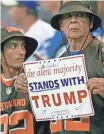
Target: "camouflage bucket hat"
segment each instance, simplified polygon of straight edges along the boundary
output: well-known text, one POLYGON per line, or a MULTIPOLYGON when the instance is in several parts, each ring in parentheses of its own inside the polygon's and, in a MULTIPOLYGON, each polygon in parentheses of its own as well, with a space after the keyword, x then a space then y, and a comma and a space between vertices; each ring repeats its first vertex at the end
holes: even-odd
POLYGON ((32 54, 33 54, 36 49, 38 45, 38 42, 34 39, 30 37, 24 36, 20 31, 20 30, 14 27, 4 26, 6 27, 1 28, 1 51, 3 51, 4 46, 4 42, 13 37, 21 37, 25 40, 26 44, 25 47, 26 51, 25 60, 32 54))
POLYGON ((86 1, 82 0, 84 1, 78 0, 80 1, 69 0, 69 1, 67 0, 67 3, 66 1, 62 1, 60 2, 60 6, 59 13, 57 14, 51 18, 51 22, 50 22, 52 27, 58 30, 60 30, 60 23, 59 25, 60 16, 67 13, 75 12, 79 11, 77 12, 84 12, 89 14, 94 18, 93 23, 93 28, 89 31, 93 31, 97 29, 101 24, 101 18, 96 14, 92 11, 90 2, 88 1, 86 1))

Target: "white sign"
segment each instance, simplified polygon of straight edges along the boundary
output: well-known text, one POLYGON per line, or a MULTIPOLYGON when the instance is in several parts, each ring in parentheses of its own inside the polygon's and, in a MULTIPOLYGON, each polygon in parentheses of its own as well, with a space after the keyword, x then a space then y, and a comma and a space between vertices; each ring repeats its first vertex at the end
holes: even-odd
POLYGON ((60 58, 47 60, 37 61, 29 63, 24 63, 25 72, 27 77, 28 83, 29 94, 32 107, 34 113, 37 121, 50 120, 66 119, 71 118, 85 117, 94 115, 94 111, 91 99, 91 95, 86 86, 87 75, 84 57, 83 53, 82 55, 77 56, 73 56, 60 58))

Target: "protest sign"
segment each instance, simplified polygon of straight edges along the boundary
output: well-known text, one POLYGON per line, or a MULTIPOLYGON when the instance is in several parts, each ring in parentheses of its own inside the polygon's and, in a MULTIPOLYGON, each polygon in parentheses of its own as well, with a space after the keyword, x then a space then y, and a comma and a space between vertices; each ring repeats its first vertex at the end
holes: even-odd
POLYGON ((94 115, 94 111, 91 99, 91 95, 86 86, 87 76, 86 67, 83 53, 82 55, 66 57, 54 59, 38 61, 33 62, 29 63, 24 63, 24 67, 28 83, 29 94, 32 107, 34 113, 37 121, 50 120, 55 120, 72 118, 85 117, 94 115))

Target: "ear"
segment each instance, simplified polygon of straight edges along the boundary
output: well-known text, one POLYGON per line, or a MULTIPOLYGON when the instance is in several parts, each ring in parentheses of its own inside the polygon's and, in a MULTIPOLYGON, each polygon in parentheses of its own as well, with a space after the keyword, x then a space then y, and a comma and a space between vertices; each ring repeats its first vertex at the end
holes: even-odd
POLYGON ((2 61, 4 59, 4 55, 2 51, 1 53, 1 57, 2 61))
POLYGON ((90 23, 90 29, 94 28, 93 27, 94 16, 93 18, 92 16, 90 23))
POLYGON ((5 61, 3 52, 1 52, 1 63, 5 61))
POLYGON ((3 52, 0 52, 1 58, 3 57, 3 52))

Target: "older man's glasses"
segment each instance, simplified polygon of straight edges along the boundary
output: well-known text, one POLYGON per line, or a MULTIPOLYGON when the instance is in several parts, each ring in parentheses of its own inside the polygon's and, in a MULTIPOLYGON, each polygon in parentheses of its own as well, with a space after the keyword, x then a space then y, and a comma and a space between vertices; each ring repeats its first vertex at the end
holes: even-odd
POLYGON ((71 17, 75 16, 77 18, 84 18, 88 17, 88 14, 81 12, 72 12, 74 13, 69 13, 62 15, 61 20, 73 18, 71 17))

